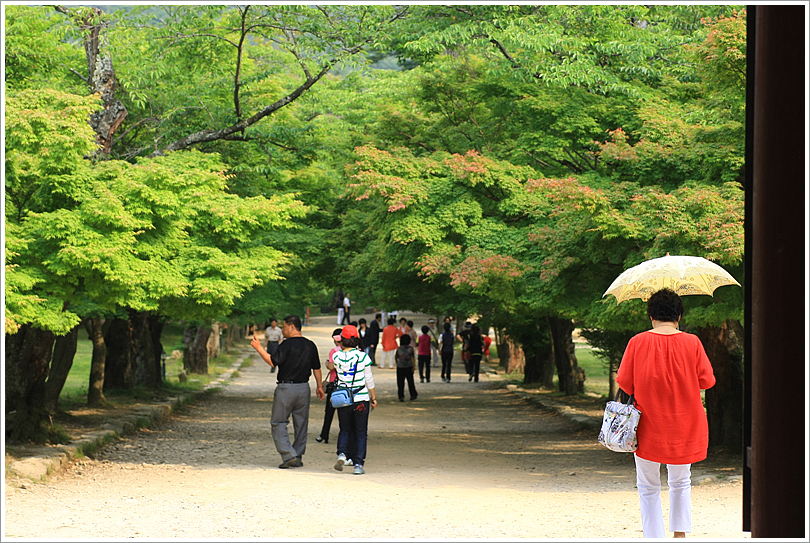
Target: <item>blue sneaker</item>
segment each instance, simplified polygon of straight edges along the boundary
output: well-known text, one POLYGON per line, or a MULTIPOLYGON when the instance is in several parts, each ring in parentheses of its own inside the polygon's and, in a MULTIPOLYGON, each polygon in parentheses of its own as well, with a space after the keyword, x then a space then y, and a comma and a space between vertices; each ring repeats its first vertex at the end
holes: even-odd
POLYGON ((363 467, 363 465, 355 465, 354 468, 353 474, 356 475, 361 475, 365 473, 363 467))

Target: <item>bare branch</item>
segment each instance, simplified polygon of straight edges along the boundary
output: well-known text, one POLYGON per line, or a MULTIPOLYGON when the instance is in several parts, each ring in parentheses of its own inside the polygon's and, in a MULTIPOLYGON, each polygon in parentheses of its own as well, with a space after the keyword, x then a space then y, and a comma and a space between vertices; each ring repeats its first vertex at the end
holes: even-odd
POLYGON ((187 136, 170 144, 162 149, 156 148, 155 152, 150 155, 150 157, 161 155, 167 152, 184 149, 196 144, 209 142, 224 139, 251 126, 264 118, 292 102, 308 90, 324 76, 328 73, 331 65, 327 65, 314 77, 309 78, 294 91, 262 109, 252 116, 223 129, 215 130, 203 130, 187 136))

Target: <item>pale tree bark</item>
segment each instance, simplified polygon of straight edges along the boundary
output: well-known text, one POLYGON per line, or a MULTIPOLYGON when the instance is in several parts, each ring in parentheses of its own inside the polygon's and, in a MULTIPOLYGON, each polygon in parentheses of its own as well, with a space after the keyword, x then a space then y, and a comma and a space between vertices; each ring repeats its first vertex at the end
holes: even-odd
POLYGON ((212 330, 210 326, 202 325, 195 327, 188 327, 184 334, 184 368, 190 373, 208 375, 209 365, 209 340, 212 330))
POLYGON ((56 5, 55 10, 69 16, 84 33, 84 45, 88 69, 88 74, 85 80, 91 93, 100 95, 103 105, 102 109, 91 114, 89 123, 96 133, 99 149, 97 155, 109 155, 113 141, 113 136, 128 114, 126 107, 116 96, 117 83, 111 58, 103 31, 107 25, 101 19, 103 12, 98 8, 70 9, 56 5))
POLYGON ((215 322, 210 328, 211 332, 208 340, 207 347, 209 359, 220 357, 219 323, 215 322))

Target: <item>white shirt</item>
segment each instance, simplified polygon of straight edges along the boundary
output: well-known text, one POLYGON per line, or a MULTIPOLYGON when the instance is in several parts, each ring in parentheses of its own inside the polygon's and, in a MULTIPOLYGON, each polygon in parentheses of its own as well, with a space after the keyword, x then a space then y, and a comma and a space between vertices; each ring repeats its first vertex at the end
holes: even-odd
POLYGON ((351 304, 349 298, 347 297, 345 297, 343 301, 344 308, 345 307, 349 308, 351 304))

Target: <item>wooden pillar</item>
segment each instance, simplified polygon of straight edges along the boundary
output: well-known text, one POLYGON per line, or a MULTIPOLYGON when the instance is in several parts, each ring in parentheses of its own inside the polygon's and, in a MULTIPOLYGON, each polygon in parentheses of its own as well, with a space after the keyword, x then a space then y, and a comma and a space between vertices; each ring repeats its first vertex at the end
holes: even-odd
POLYGON ((754 49, 747 52, 754 57, 752 149, 753 187, 749 205, 751 222, 746 228, 750 243, 750 273, 746 279, 751 282, 750 359, 751 426, 750 431, 750 517, 752 538, 804 538, 807 507, 805 496, 805 465, 806 375, 805 266, 806 236, 805 211, 807 180, 805 166, 807 143, 805 139, 806 109, 805 71, 807 67, 805 35, 806 7, 801 5, 760 5, 756 6, 754 49))

